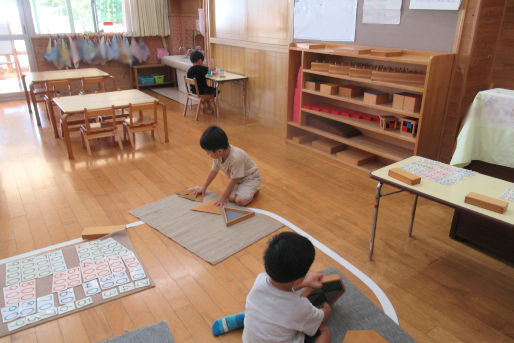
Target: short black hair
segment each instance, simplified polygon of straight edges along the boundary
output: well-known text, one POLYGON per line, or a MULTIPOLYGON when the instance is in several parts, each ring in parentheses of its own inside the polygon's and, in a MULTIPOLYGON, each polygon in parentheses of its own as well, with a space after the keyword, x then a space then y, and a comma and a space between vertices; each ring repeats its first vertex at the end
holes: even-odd
POLYGON ((228 138, 226 134, 220 127, 216 126, 209 126, 203 133, 200 139, 200 146, 205 150, 214 152, 220 149, 226 150, 229 146, 228 138))
POLYGON ((190 60, 192 63, 196 63, 199 59, 204 60, 204 56, 202 52, 198 50, 193 51, 190 56, 190 60))
POLYGON ((286 283, 296 280, 305 276, 313 263, 315 255, 315 250, 313 244, 306 238, 296 233, 290 232, 284 232, 272 237, 264 254, 264 262, 266 273, 275 281, 281 283, 286 283))

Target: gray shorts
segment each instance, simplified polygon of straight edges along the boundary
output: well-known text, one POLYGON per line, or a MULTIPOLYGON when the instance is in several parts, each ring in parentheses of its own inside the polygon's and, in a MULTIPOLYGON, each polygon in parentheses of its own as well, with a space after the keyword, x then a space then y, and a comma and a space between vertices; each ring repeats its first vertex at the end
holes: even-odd
POLYGON ((237 196, 243 199, 248 200, 252 199, 255 194, 260 188, 261 183, 261 179, 260 175, 256 178, 243 178, 240 182, 236 184, 231 194, 232 195, 237 196))

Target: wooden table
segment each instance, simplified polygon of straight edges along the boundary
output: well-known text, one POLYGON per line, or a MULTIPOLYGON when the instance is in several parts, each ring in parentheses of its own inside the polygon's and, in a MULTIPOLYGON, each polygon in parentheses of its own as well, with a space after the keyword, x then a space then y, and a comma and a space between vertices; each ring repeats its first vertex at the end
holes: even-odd
POLYGON ((241 84, 242 88, 243 103, 244 113, 244 119, 246 122, 246 84, 248 77, 246 76, 228 72, 224 72, 223 76, 217 75, 212 75, 206 74, 206 78, 211 80, 214 82, 214 86, 216 90, 216 95, 215 100, 218 122, 220 116, 219 112, 218 99, 218 89, 220 85, 226 82, 232 82, 236 81, 241 84))
MULTIPOLYGON (((141 91, 134 89, 125 90, 92 94, 70 96, 54 98, 53 100, 59 110, 63 128, 63 135, 66 143, 69 159, 74 159, 73 155, 68 125, 67 120, 71 115, 84 112, 84 109, 92 110, 106 108, 113 106, 117 109, 127 108, 131 104, 136 105, 150 103, 157 101, 157 99, 141 91)), ((163 124, 165 135, 165 142, 169 142, 168 135, 166 109, 165 105, 161 104, 163 112, 163 124)), ((54 117, 52 106, 50 106, 51 110, 50 117, 54 117)))
MULTIPOLYGON (((104 76, 111 76, 109 74, 96 68, 85 68, 83 69, 77 69, 57 70, 38 72, 29 72, 22 75, 22 80, 29 113, 32 113, 30 102, 32 102, 38 126, 41 126, 41 123, 38 110, 34 92, 34 84, 37 83, 49 81, 66 80, 76 80, 84 78, 88 78, 104 76), (29 84, 29 89, 27 89, 27 80, 29 84)), ((56 131, 56 127, 54 127, 54 132, 56 131)), ((53 126, 55 123, 51 122, 53 126)))
MULTIPOLYGON (((413 156, 385 167, 381 168, 370 173, 371 178, 378 180, 375 200, 374 213, 370 242, 369 255, 369 259, 371 260, 373 252, 380 198, 386 196, 405 191, 415 194, 408 236, 412 236, 412 231, 414 220, 418 196, 421 196, 456 209, 477 214, 488 219, 508 226, 514 229, 514 203, 511 201, 506 211, 502 214, 471 205, 464 202, 465 196, 470 192, 474 192, 486 195, 491 197, 498 198, 504 193, 507 188, 513 188, 512 183, 499 179, 477 173, 475 175, 463 177, 460 181, 452 185, 445 185, 432 180, 427 174, 421 175, 421 183, 412 186, 391 177, 388 174, 389 169, 397 167, 401 168, 414 163, 424 165, 423 161, 431 161, 417 156, 413 156), (401 190, 385 194, 381 194, 381 189, 384 184, 388 184, 401 190)), ((434 161, 434 166, 441 166, 441 168, 449 168, 458 172, 464 170, 434 161)), ((427 162, 426 165, 431 166, 427 162)))

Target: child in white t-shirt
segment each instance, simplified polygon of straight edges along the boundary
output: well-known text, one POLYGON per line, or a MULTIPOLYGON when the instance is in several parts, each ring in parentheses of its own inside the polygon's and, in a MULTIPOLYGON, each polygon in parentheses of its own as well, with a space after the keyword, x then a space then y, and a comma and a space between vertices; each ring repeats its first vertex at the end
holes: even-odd
POLYGON ((306 342, 325 343, 330 342, 330 332, 327 326, 323 323, 331 313, 330 304, 324 303, 321 308, 317 308, 311 304, 307 298, 299 296, 295 291, 304 287, 310 287, 317 288, 321 287, 322 273, 307 273, 314 260, 315 251, 313 245, 307 238, 291 232, 285 232, 273 237, 269 244, 264 256, 264 260, 266 273, 259 274, 246 300, 246 309, 244 322, 243 343, 286 343, 302 343, 306 342))

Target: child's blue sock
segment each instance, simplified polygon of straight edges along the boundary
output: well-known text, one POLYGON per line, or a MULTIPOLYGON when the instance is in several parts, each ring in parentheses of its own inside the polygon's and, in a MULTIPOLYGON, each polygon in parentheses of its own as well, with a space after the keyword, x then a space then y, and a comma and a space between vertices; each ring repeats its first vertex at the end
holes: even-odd
POLYGON ((218 319, 213 323, 212 327, 213 335, 217 336, 239 328, 243 328, 245 314, 246 313, 242 312, 237 314, 228 316, 218 319))

